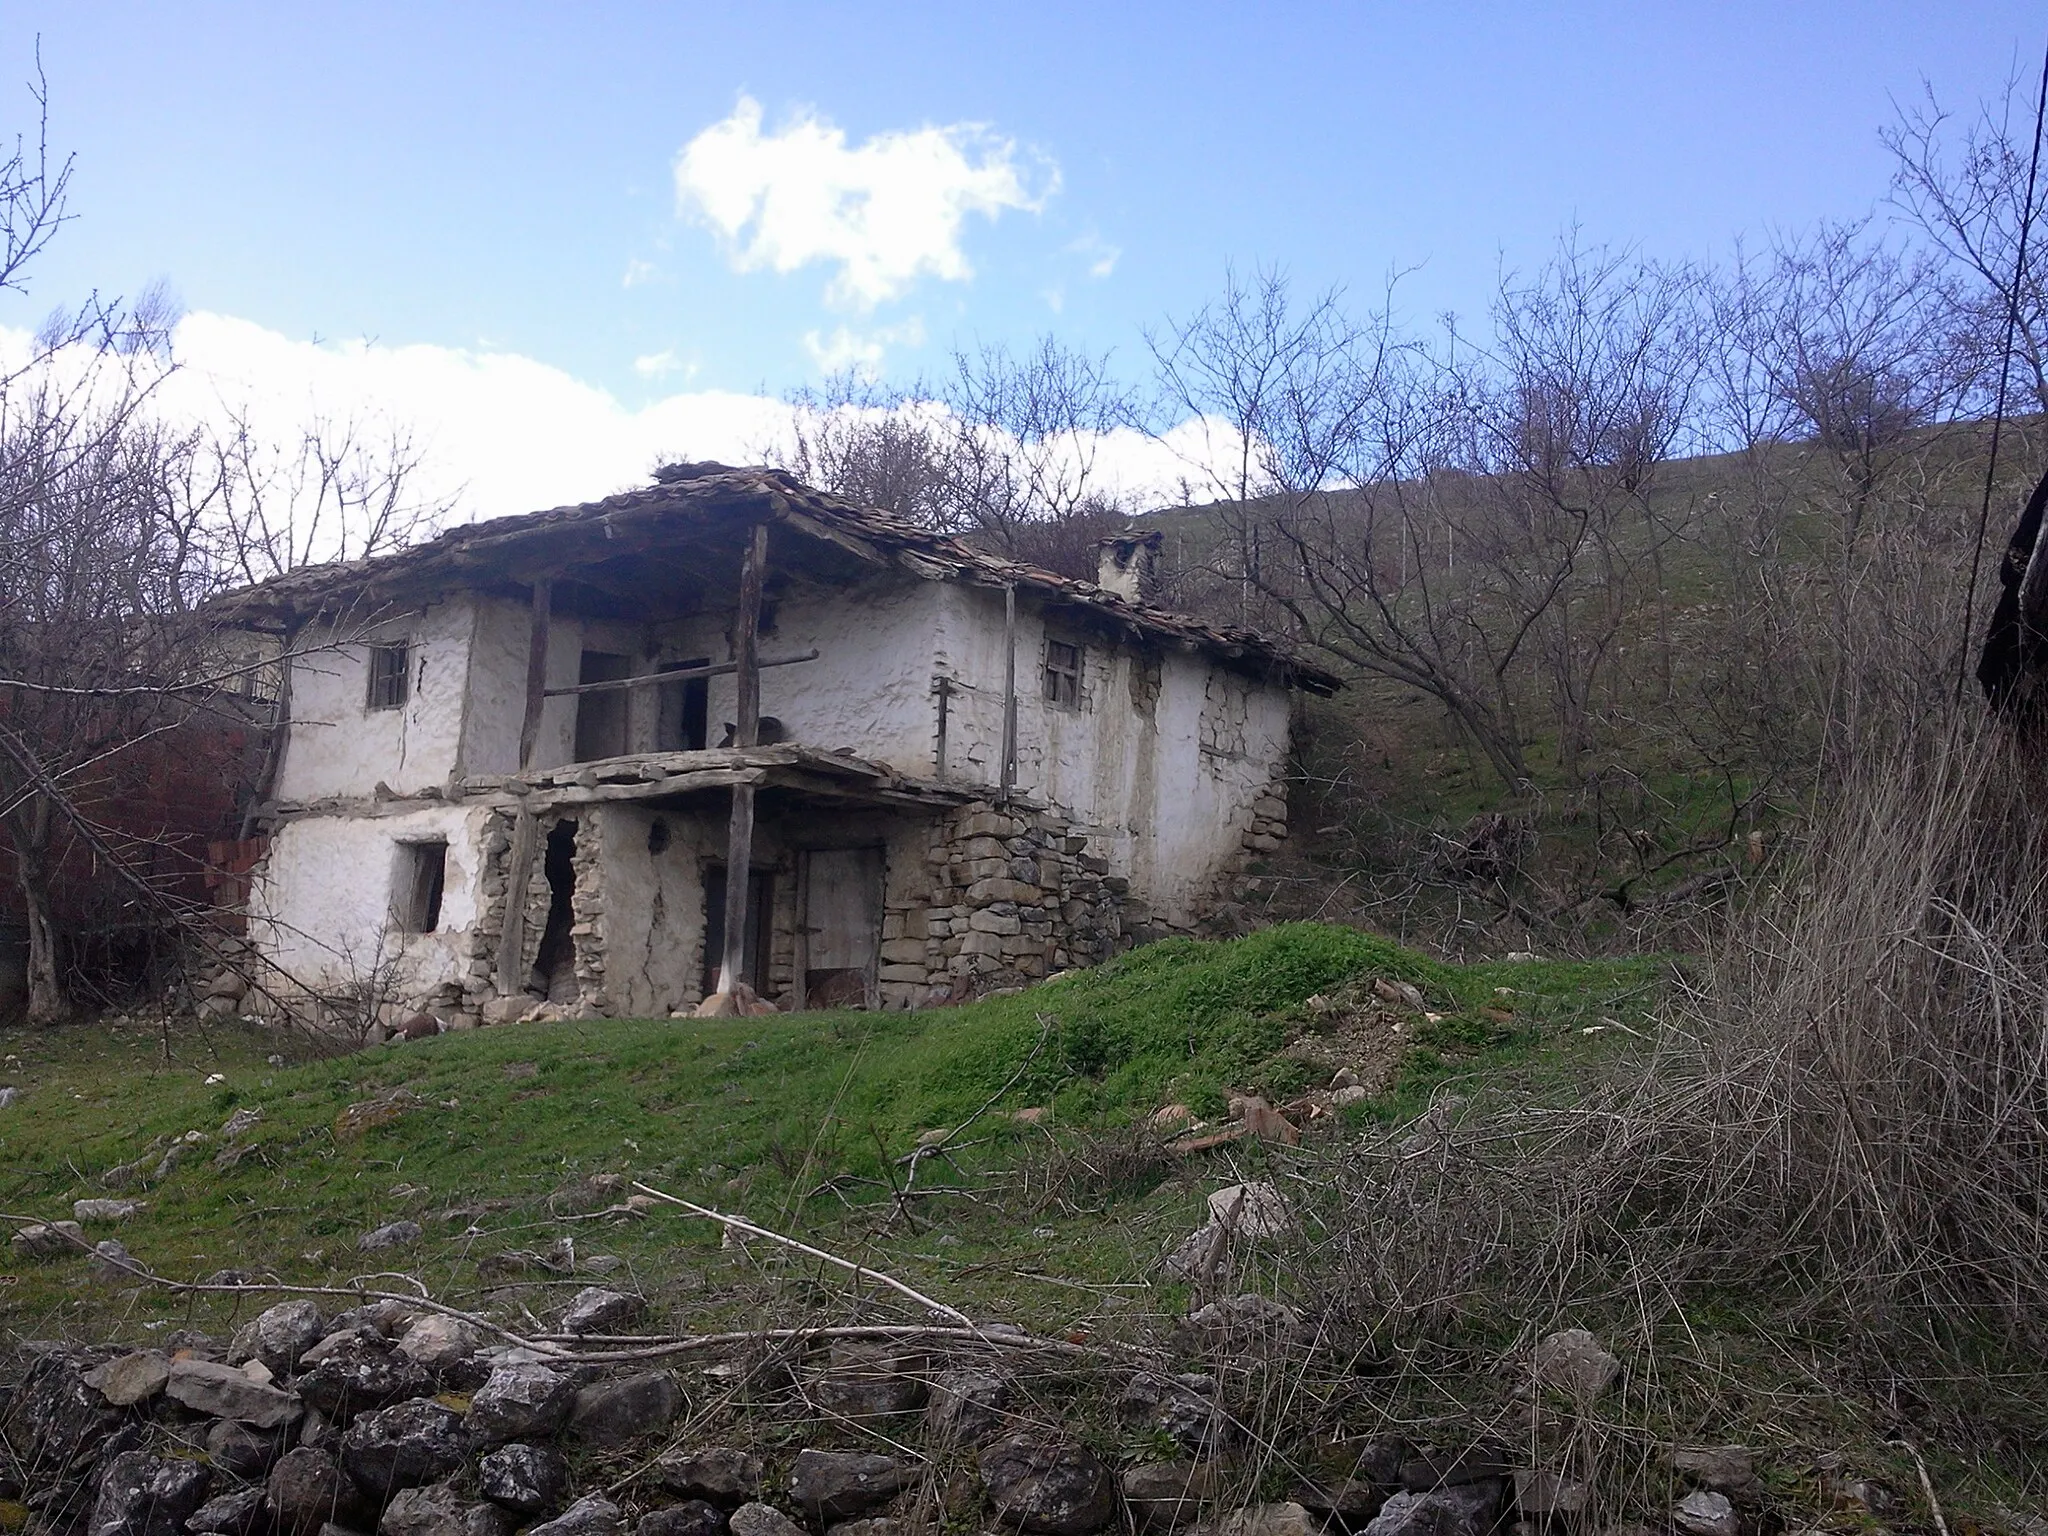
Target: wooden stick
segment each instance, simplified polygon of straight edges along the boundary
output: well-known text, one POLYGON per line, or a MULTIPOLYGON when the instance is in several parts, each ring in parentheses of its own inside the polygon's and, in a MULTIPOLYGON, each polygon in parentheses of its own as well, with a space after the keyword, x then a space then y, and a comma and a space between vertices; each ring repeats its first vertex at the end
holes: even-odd
MULTIPOLYGON (((744 751, 757 745, 759 714, 758 628, 767 551, 767 524, 755 523, 743 560, 734 635, 737 719, 733 746, 744 751)), ((717 991, 731 996, 736 989, 744 963, 755 792, 751 783, 734 786, 728 834, 724 948, 717 991)))
POLYGON ((541 578, 533 583, 525 703, 520 737, 519 766, 523 769, 531 764, 543 713, 551 620, 551 582, 541 578))
POLYGON ((848 1270, 859 1276, 869 1276, 959 1326, 974 1329, 974 1324, 964 1313, 925 1295, 884 1273, 842 1258, 734 1216, 727 1215, 698 1205, 635 1180, 632 1187, 644 1194, 678 1206, 737 1231, 763 1238, 848 1270))
MULTIPOLYGON (((736 673, 740 667, 736 661, 641 674, 626 678, 545 690, 545 697, 573 696, 654 686, 736 673)), ((762 669, 799 664, 819 659, 822 653, 815 648, 802 655, 759 660, 757 666, 762 669)))
POLYGON ((518 811, 507 859, 504 916, 496 955, 495 982, 499 996, 510 996, 523 989, 523 979, 519 972, 524 953, 528 888, 538 844, 538 821, 534 813, 523 807, 518 811))

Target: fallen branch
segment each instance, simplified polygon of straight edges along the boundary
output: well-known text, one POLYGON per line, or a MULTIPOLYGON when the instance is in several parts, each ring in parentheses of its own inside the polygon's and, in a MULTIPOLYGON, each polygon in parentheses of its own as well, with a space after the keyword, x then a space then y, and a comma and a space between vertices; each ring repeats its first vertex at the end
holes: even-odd
POLYGON ((975 1330, 972 1320, 955 1308, 929 1297, 887 1274, 806 1244, 748 1221, 701 1206, 635 1180, 633 1188, 652 1197, 677 1206, 736 1231, 777 1243, 852 1272, 856 1277, 869 1276, 966 1330, 975 1330))

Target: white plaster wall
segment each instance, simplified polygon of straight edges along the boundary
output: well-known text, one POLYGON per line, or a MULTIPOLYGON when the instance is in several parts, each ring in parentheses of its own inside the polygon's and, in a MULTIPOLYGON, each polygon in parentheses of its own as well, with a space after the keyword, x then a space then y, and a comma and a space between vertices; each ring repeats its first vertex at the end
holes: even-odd
POLYGON ((702 869, 705 858, 723 856, 725 825, 671 810, 654 810, 615 804, 586 811, 582 825, 596 828, 603 865, 606 988, 616 1017, 661 1017, 696 997, 697 968, 704 925, 702 869), (660 854, 650 852, 649 835, 658 820, 668 828, 668 845, 660 854))
MULTIPOLYGON (((292 663, 290 736, 280 769, 276 793, 280 799, 298 801, 371 794, 379 781, 401 794, 445 782, 457 771, 469 674, 469 647, 475 612, 469 600, 459 597, 374 627, 358 641, 298 656, 292 663), (410 687, 403 707, 374 710, 367 707, 369 644, 403 638, 410 642, 410 687)), ((320 647, 325 637, 313 632, 299 638, 301 647, 320 647)))
POLYGON ((441 981, 458 981, 466 972, 470 940, 480 907, 480 844, 488 811, 436 804, 391 816, 318 816, 286 822, 278 828, 250 898, 252 937, 292 976, 306 987, 330 988, 367 978, 388 963, 401 1000, 416 1001, 441 981), (390 916, 400 871, 400 843, 439 840, 447 842, 447 864, 439 927, 431 934, 399 934, 390 916))

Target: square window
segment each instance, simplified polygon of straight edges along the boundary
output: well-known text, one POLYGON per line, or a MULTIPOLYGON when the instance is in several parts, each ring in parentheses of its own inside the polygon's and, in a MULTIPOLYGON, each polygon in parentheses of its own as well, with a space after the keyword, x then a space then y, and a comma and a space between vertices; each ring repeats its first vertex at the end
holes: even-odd
POLYGON ((374 645, 369 648, 367 707, 372 710, 397 708, 405 705, 409 692, 409 642, 399 642, 374 645))
POLYGON ((431 933, 438 930, 445 884, 447 846, 444 841, 399 843, 394 896, 394 916, 400 931, 408 933, 431 933))
POLYGON ((1082 661, 1082 648, 1078 645, 1048 639, 1045 652, 1043 697, 1047 702, 1059 708, 1076 709, 1080 707, 1080 677, 1082 661))

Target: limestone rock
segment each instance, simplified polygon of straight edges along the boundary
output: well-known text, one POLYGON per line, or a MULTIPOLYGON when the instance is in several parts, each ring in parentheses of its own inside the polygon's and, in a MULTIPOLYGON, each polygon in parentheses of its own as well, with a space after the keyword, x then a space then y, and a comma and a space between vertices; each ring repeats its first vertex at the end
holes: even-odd
POLYGON ((837 1412, 855 1418, 914 1412, 925 1405, 929 1389, 924 1374, 925 1358, 905 1351, 899 1346, 840 1341, 831 1348, 828 1365, 814 1387, 818 1401, 837 1412))
POLYGON ((1536 1517, 1547 1520, 1557 1516, 1577 1516, 1585 1511, 1589 1491, 1582 1481, 1541 1469, 1516 1469, 1513 1475, 1515 1509, 1523 1518, 1536 1517))
POLYGON ((1494 1479, 1426 1492, 1406 1491, 1390 1496, 1378 1515, 1364 1527, 1364 1536, 1489 1536, 1498 1521, 1505 1485, 1494 1479))
POLYGON ((1087 1536, 1110 1524, 1116 1517, 1116 1496, 1109 1470, 1091 1451, 1073 1443, 1047 1439, 1032 1433, 1013 1433, 982 1451, 977 1463, 999 1519, 1035 1536, 1087 1536))
POLYGON ((1739 1536, 1739 1520, 1733 1505, 1725 1494, 1711 1490, 1698 1490, 1687 1495, 1674 1506, 1671 1515, 1673 1528, 1683 1536, 1739 1536))
POLYGON ((1750 1487, 1756 1480, 1755 1455, 1750 1449, 1740 1446, 1717 1447, 1678 1447, 1672 1454, 1673 1469, 1680 1475, 1708 1489, 1725 1493, 1735 1493, 1750 1487))
POLYGON ((305 1359, 319 1358, 298 1379, 299 1392, 307 1402, 338 1421, 356 1413, 431 1393, 433 1380, 422 1366, 400 1354, 388 1340, 376 1335, 351 1331, 338 1341, 324 1340, 305 1359))
POLYGON ((465 1499, 447 1483, 402 1489, 390 1502, 378 1523, 379 1536, 510 1536, 515 1524, 511 1516, 493 1504, 465 1499))
POLYGON ((1214 1463, 1180 1461, 1139 1464, 1126 1470, 1120 1478, 1121 1490, 1134 1524, 1145 1530, 1168 1531, 1193 1522, 1198 1516, 1202 1505, 1213 1502, 1224 1492, 1225 1478, 1214 1463))
POLYGON ((19 1385, 0 1408, 0 1433, 13 1453, 29 1468, 63 1467, 84 1450, 95 1448, 118 1421, 118 1414, 96 1388, 87 1385, 85 1377, 93 1358, 55 1349, 32 1360, 19 1385))
POLYGON ((115 1456, 102 1475, 88 1525, 89 1536, 181 1536, 184 1521, 198 1510, 206 1499, 211 1473, 203 1463, 181 1458, 163 1458, 137 1449, 115 1456))
POLYGON ((268 1522, 264 1491, 259 1487, 247 1487, 208 1500, 185 1520, 185 1530, 196 1536, 257 1536, 268 1522))
POLYGON ((486 1444, 551 1436, 560 1426, 572 1407, 576 1391, 572 1380, 537 1362, 516 1362, 497 1366, 472 1400, 468 1429, 476 1440, 486 1444))
POLYGON ((512 1442, 486 1454, 478 1463, 479 1487, 484 1496, 522 1516, 530 1517, 551 1512, 561 1507, 570 1494, 570 1471, 565 1458, 551 1447, 512 1442))
POLYGON ((568 1419, 568 1432, 576 1438, 598 1448, 613 1448, 666 1428, 681 1409, 682 1397, 672 1377, 665 1372, 653 1371, 595 1384, 576 1393, 568 1419))
POLYGON ((18 1256, 33 1259, 57 1258, 82 1251, 86 1247, 83 1230, 77 1221, 59 1221, 51 1223, 35 1223, 19 1228, 12 1237, 10 1245, 18 1256))
POLYGON ((269 1503, 281 1531, 298 1536, 313 1536, 326 1522, 358 1516, 361 1511, 360 1500, 351 1481, 344 1476, 336 1459, 325 1450, 302 1446, 286 1453, 271 1470, 266 1486, 269 1503))
POLYGON ((902 1518, 891 1516, 872 1516, 834 1524, 827 1528, 826 1536, 922 1536, 927 1527, 902 1518))
POLYGON ((212 1425, 206 1434, 205 1445, 210 1460, 218 1467, 234 1476, 253 1480, 262 1477, 285 1449, 284 1435, 278 1431, 259 1431, 233 1420, 221 1420, 212 1425))
POLYGON ((261 1360, 271 1371, 281 1374, 296 1368, 304 1356, 328 1334, 327 1324, 316 1304, 302 1299, 284 1301, 262 1311, 237 1337, 228 1357, 235 1363, 252 1358, 261 1360))
POLYGON ((1615 1384, 1621 1373, 1621 1364, 1588 1330, 1575 1328, 1547 1334, 1536 1346, 1533 1364, 1537 1385, 1557 1390, 1587 1402, 1600 1396, 1615 1384))
POLYGON ((1302 1327, 1299 1314, 1286 1304, 1255 1294, 1243 1294, 1210 1302, 1190 1315, 1187 1322, 1190 1327, 1239 1345, 1280 1340, 1297 1335, 1302 1327))
POLYGON ((1001 1430, 1011 1398, 1008 1382, 997 1373, 975 1368, 959 1368, 943 1371, 933 1378, 923 1420, 927 1436, 938 1446, 978 1446, 1001 1430))
POLYGON ((482 1335, 473 1325, 445 1314, 429 1313, 412 1323, 397 1343, 401 1354, 432 1371, 439 1372, 459 1364, 474 1355, 483 1345, 482 1335))
POLYGON ((162 1352, 150 1350, 117 1357, 87 1373, 83 1379, 101 1393, 108 1403, 122 1407, 132 1406, 155 1396, 167 1383, 170 1372, 170 1361, 162 1352))
POLYGON ((1199 1455, 1218 1450, 1227 1435, 1227 1422, 1215 1399, 1215 1381, 1210 1377, 1199 1375, 1166 1376, 1151 1372, 1139 1372, 1130 1378, 1119 1397, 1116 1410, 1123 1421, 1146 1431, 1166 1435, 1188 1452, 1199 1455))
POLYGON ((146 1208, 148 1202, 134 1199, 82 1198, 73 1202, 73 1216, 77 1222, 118 1222, 128 1220, 146 1208))
POLYGON ((97 1280, 114 1282, 145 1273, 144 1268, 119 1240, 103 1239, 93 1246, 92 1272, 97 1280))
POLYGON ((600 1496, 592 1495, 578 1500, 554 1520, 530 1528, 526 1536, 618 1536, 623 1527, 623 1514, 618 1505, 600 1496))
POLYGON ((655 1472, 662 1486, 674 1494, 731 1508, 759 1499, 765 1471, 760 1457, 731 1447, 710 1447, 695 1451, 665 1455, 657 1462, 655 1472))
POLYGON ((1250 1239, 1264 1239, 1279 1236, 1289 1228, 1289 1216, 1284 1199, 1273 1184, 1261 1181, 1231 1185, 1212 1192, 1206 1199, 1211 1222, 1250 1239))
POLYGON ((451 1408, 425 1397, 359 1415, 340 1439, 339 1456, 343 1468, 367 1496, 380 1502, 396 1490, 418 1487, 444 1479, 459 1470, 465 1461, 466 1445, 461 1416, 451 1408))
POLYGON ((181 1359, 172 1361, 164 1390, 168 1397, 208 1416, 239 1421, 257 1429, 276 1429, 296 1419, 302 1410, 296 1395, 256 1381, 242 1371, 223 1364, 195 1359, 181 1359))
POLYGON ((807 1536, 805 1529, 771 1506, 761 1502, 749 1502, 739 1507, 729 1518, 729 1528, 733 1536, 807 1536))
POLYGON ((677 1505, 652 1511, 642 1516, 635 1527, 634 1536, 726 1536, 727 1518, 723 1511, 706 1501, 693 1499, 677 1505))
POLYGON ((578 1293, 562 1318, 564 1332, 580 1335, 616 1333, 640 1321, 647 1314, 647 1303, 640 1297, 601 1287, 589 1287, 578 1293))
POLYGON ((407 1219, 401 1219, 378 1227, 361 1235, 356 1243, 359 1251, 372 1252, 399 1246, 406 1246, 419 1241, 424 1234, 420 1223, 407 1219))
POLYGON ((1510 1476, 1514 1458, 1506 1445, 1496 1441, 1486 1441, 1451 1451, 1424 1448, 1402 1462, 1397 1479, 1407 1491, 1427 1492, 1449 1486, 1469 1485, 1489 1480, 1503 1480, 1510 1476))
POLYGON ((1204 1536, 1321 1536, 1321 1524, 1307 1507, 1295 1502, 1255 1504, 1234 1512, 1213 1526, 1201 1527, 1204 1536))
POLYGON ((827 1525, 853 1517, 890 1499, 910 1481, 910 1471, 895 1458, 871 1453, 826 1451, 807 1448, 799 1453, 792 1467, 789 1486, 794 1502, 815 1520, 827 1525))

